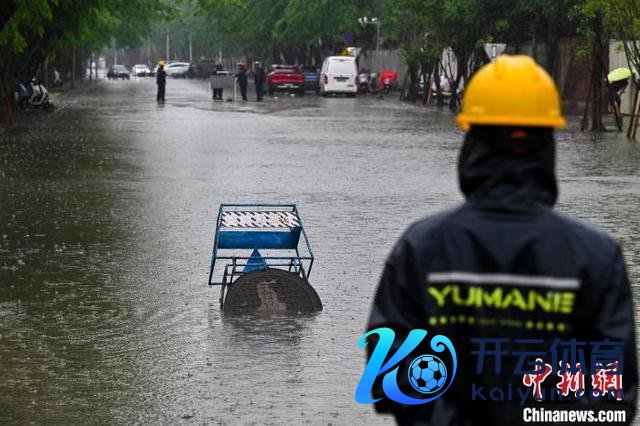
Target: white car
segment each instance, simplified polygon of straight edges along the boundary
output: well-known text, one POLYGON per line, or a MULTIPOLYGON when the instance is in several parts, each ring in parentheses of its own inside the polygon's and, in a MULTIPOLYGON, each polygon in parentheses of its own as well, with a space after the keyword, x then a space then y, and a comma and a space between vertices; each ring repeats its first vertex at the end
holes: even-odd
POLYGON ((137 64, 132 67, 132 74, 135 76, 147 76, 151 75, 151 71, 147 65, 141 64, 137 64))
POLYGON ((182 77, 186 77, 191 67, 190 63, 184 62, 174 62, 165 66, 165 71, 167 75, 175 78, 182 77))
POLYGON ((331 56, 324 60, 320 74, 320 94, 324 96, 333 93, 343 93, 351 97, 356 96, 357 92, 357 77, 358 73, 355 58, 347 56, 331 56))

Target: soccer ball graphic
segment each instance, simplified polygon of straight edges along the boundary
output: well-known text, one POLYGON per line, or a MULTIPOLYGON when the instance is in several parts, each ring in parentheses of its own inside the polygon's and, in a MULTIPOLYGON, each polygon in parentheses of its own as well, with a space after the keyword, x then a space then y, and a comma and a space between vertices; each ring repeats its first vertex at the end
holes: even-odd
POLYGON ((431 394, 436 392, 442 388, 446 381, 447 375, 447 370, 445 364, 437 357, 433 355, 421 355, 414 359, 410 365, 408 374, 410 382, 413 388, 419 392, 426 394, 431 394))

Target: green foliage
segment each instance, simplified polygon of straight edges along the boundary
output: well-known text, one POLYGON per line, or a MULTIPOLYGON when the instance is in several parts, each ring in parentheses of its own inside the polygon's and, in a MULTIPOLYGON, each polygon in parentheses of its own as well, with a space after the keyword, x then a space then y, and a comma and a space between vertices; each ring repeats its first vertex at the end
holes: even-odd
POLYGON ((370 1, 333 0, 200 0, 200 5, 204 14, 208 17, 213 26, 224 31, 235 45, 239 47, 247 56, 290 60, 301 62, 308 60, 317 52, 336 53, 343 48, 342 39, 345 32, 356 33, 359 29, 358 18, 371 12, 370 1))
MULTIPOLYGON (((223 33, 248 56, 286 56, 292 52, 298 58, 308 57, 310 51, 318 50, 325 54, 339 52, 342 48, 342 38, 345 32, 355 33, 357 46, 371 48, 375 39, 375 27, 371 25, 362 28, 356 23, 359 17, 379 17, 384 47, 399 48, 409 62, 421 62, 426 57, 438 56, 443 47, 451 47, 463 64, 473 60, 478 63, 485 59, 480 53, 482 43, 489 41, 505 42, 516 48, 531 40, 555 43, 562 37, 576 33, 567 12, 582 0, 198 0, 202 15, 207 17, 211 28, 223 33)), ((462 71, 463 78, 472 72, 475 66, 462 71)))
POLYGON ((0 11, 0 100, 4 107, 6 125, 11 126, 11 102, 14 79, 23 79, 35 72, 37 68, 50 62, 58 55, 68 57, 79 48, 88 51, 97 50, 114 40, 121 46, 130 46, 138 44, 142 36, 150 33, 151 23, 169 14, 170 8, 159 0, 2 0, 0 11))
POLYGON ((141 37, 150 31, 151 23, 168 13, 170 9, 158 0, 11 0, 4 2, 0 18, 0 46, 6 54, 20 54, 29 48, 31 55, 47 52, 47 56, 53 50, 64 50, 73 44, 93 48, 97 48, 110 42, 112 38, 116 39, 119 45, 124 46, 137 45, 141 37))
POLYGON ((0 14, 0 23, 2 27, 0 30, 0 46, 5 46, 12 52, 19 53, 25 50, 28 45, 30 36, 41 36, 44 32, 46 23, 50 22, 53 16, 52 9, 58 2, 54 0, 50 1, 44 0, 31 1, 23 0, 13 0, 15 1, 4 2, 0 14))
MULTIPOLYGON (((603 15, 604 25, 607 30, 607 34, 610 38, 622 41, 625 52, 630 63, 635 67, 637 71, 640 71, 640 46, 638 42, 640 39, 640 0, 587 0, 582 8, 578 9, 577 12, 584 21, 594 20, 598 14, 603 15)), ((586 31, 588 36, 593 37, 593 31, 586 31)))

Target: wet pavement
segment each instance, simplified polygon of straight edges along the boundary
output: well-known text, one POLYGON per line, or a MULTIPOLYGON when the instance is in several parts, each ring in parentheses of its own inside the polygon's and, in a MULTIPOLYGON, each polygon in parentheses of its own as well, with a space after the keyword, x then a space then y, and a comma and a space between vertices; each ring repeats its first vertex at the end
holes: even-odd
MULTIPOLYGON (((204 82, 169 80, 165 105, 155 103, 155 85, 149 78, 106 82, 60 97, 58 111, 50 115, 33 114, 23 118, 15 131, 0 134, 0 393, 0 423, 77 423, 366 424, 392 423, 353 399, 364 363, 362 350, 357 346, 383 262, 394 241, 411 222, 462 200, 456 184, 456 157, 462 136, 448 111, 412 106, 368 96, 354 99, 280 96, 262 102, 210 102, 204 82), (219 289, 206 287, 217 207, 220 202, 292 202, 298 203, 317 260, 310 278, 325 305, 322 314, 302 318, 222 319, 218 305, 219 289)), ((604 227, 622 244, 635 291, 636 307, 640 306, 640 145, 613 133, 594 139, 587 133, 565 132, 558 134, 559 209, 604 227)))

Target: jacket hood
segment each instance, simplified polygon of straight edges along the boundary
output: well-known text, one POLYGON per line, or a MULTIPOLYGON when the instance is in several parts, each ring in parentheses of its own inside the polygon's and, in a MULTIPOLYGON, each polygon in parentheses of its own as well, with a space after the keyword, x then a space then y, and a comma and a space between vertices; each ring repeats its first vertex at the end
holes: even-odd
POLYGON ((472 203, 512 210, 520 210, 529 211, 543 206, 550 207, 555 204, 558 193, 555 171, 555 143, 553 137, 553 130, 549 128, 480 126, 474 126, 467 133, 459 156, 458 171, 460 188, 467 199, 472 203))

